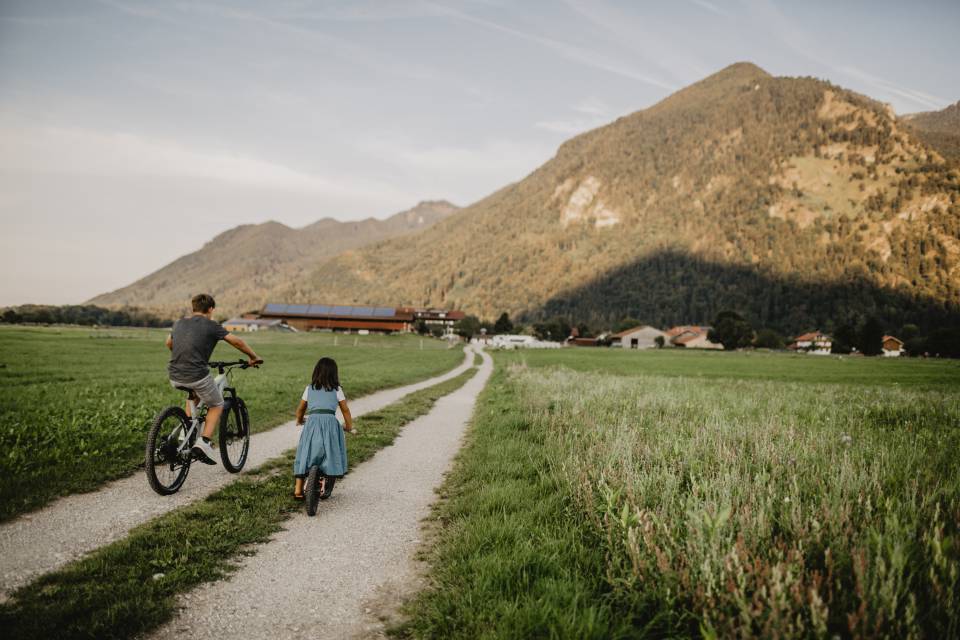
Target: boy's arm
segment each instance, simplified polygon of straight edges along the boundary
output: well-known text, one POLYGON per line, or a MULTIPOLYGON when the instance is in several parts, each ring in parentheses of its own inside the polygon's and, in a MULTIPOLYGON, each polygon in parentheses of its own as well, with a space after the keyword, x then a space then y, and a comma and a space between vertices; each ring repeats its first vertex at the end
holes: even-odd
POLYGON ((353 431, 353 427, 352 416, 349 408, 345 399, 338 403, 344 418, 345 427, 344 425, 345 431, 353 431))
POLYGON ((169 333, 165 340, 165 344, 168 349, 172 351, 173 342, 172 339, 172 335, 170 334, 169 333))
POLYGON ((232 346, 248 356, 250 365, 256 365, 262 363, 263 361, 249 346, 245 341, 231 333, 229 333, 222 339, 232 346))
POLYGON ((306 401, 300 399, 296 412, 296 425, 303 425, 305 420, 305 413, 308 405, 306 401))

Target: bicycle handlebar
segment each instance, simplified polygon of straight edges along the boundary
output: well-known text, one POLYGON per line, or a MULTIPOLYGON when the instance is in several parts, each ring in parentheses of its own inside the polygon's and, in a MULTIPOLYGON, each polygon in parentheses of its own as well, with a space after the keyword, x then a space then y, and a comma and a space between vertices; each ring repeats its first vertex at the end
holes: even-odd
POLYGON ((208 362, 208 367, 218 369, 222 373, 224 368, 239 366, 242 370, 253 366, 255 367, 259 365, 250 365, 248 361, 243 359, 235 361, 214 361, 208 362))

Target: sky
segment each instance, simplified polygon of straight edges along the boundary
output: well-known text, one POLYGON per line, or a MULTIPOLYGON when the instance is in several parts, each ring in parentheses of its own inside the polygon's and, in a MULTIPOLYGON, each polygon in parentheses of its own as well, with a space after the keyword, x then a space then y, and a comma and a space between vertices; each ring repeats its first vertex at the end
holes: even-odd
POLYGON ((960 2, 776 2, 772 0, 569 1, 499 0, 348 2, 273 0, 269 2, 97 0, 0 0, 0 306, 25 303, 72 304, 130 283, 237 225, 276 220, 297 228, 328 215, 343 220, 388 216, 427 199, 446 199, 465 206, 533 171, 569 137, 656 103, 674 91, 738 61, 751 61, 775 75, 820 77, 892 104, 898 113, 940 109, 960 99, 960 2))

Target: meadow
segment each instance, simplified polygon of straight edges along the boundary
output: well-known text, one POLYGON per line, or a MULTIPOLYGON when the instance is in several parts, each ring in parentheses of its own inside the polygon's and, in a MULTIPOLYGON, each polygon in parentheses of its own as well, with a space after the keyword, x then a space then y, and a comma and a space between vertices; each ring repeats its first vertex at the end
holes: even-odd
POLYGON ((805 357, 780 354, 582 351, 497 353, 498 370, 484 394, 468 441, 434 511, 440 525, 428 554, 430 587, 414 600, 399 634, 420 637, 852 637, 959 637, 960 633, 960 403, 956 362, 805 357))
MULTIPOLYGON (((152 416, 165 405, 182 403, 184 394, 171 388, 166 378, 167 349, 163 346, 166 330, 73 328, 69 327, 1 327, 0 336, 0 521, 40 506, 64 494, 92 490, 109 480, 127 475, 142 465, 145 434, 152 416)), ((409 336, 346 336, 330 334, 286 334, 265 332, 244 337, 267 362, 260 369, 237 372, 233 382, 249 407, 253 432, 266 429, 292 418, 297 402, 318 358, 324 355, 337 359, 345 392, 352 399, 380 389, 409 383, 448 371, 462 361, 463 352, 440 341, 409 336)), ((222 342, 212 357, 225 360, 241 358, 241 354, 222 342)))

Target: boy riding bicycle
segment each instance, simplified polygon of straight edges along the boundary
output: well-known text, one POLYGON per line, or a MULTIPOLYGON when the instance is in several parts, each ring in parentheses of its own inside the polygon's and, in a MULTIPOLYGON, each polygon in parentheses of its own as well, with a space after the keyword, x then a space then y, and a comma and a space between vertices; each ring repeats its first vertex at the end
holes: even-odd
MULTIPOLYGON (((192 315, 182 318, 175 323, 171 333, 166 339, 166 345, 171 351, 171 358, 167 368, 172 387, 188 390, 208 407, 203 432, 191 450, 201 462, 212 465, 216 464, 210 439, 213 435, 223 409, 224 399, 210 372, 207 364, 219 340, 223 340, 249 357, 249 365, 254 366, 264 362, 243 340, 226 331, 220 324, 212 320, 215 303, 213 297, 207 294, 199 294, 192 298, 192 315)), ((186 406, 186 412, 190 417, 190 401, 186 406)))

